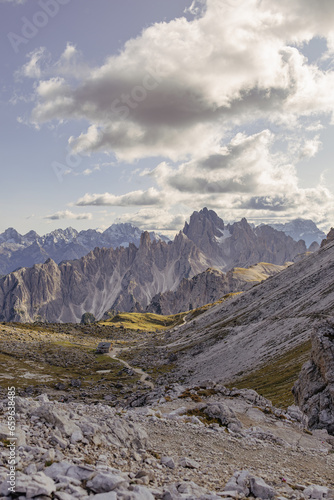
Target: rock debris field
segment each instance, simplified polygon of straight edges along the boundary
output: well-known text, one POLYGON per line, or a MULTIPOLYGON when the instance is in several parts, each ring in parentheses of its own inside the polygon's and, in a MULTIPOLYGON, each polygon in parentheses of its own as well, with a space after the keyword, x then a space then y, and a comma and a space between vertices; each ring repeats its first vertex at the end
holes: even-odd
MULTIPOLYGON (((74 498, 103 500, 196 499, 234 499, 250 497, 261 498, 313 499, 334 498, 334 438, 324 430, 307 431, 305 417, 297 407, 292 406, 285 411, 273 407, 270 402, 252 390, 234 390, 208 381, 199 387, 188 387, 177 384, 157 388, 133 400, 130 406, 120 409, 102 403, 92 404, 52 401, 44 394, 31 398, 17 397, 17 460, 16 493, 12 497, 8 490, 7 477, 8 467, 7 426, 2 423, 0 427, 1 460, 0 473, 0 498, 25 498, 69 500, 74 498)), ((1 410, 3 423, 7 404, 4 399, 1 410)))

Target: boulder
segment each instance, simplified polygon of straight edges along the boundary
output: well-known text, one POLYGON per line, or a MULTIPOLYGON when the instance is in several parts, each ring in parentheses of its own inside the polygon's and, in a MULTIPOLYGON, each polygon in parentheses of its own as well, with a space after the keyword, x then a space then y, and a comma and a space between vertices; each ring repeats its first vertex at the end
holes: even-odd
POLYGON ((261 478, 251 476, 249 480, 251 493, 257 498, 266 499, 270 499, 276 496, 277 494, 274 488, 273 488, 265 483, 265 481, 261 478))
POLYGON ((46 403, 41 406, 35 410, 33 410, 31 414, 40 418, 53 425, 62 433, 70 437, 75 431, 80 432, 80 429, 69 417, 61 408, 57 408, 54 404, 46 403))
POLYGON ((231 424, 233 424, 239 428, 242 429, 242 424, 237 418, 233 410, 224 403, 218 402, 220 403, 211 403, 206 406, 203 410, 206 415, 210 418, 217 419, 221 422, 222 425, 227 427, 231 424))
POLYGON ((32 498, 43 495, 47 496, 51 496, 52 493, 56 491, 56 487, 54 481, 42 472, 39 472, 32 477, 27 487, 26 494, 26 499, 32 498))
POLYGON ((304 489, 303 493, 306 498, 315 499, 320 499, 327 498, 331 497, 329 495, 330 491, 327 487, 315 485, 311 485, 304 489))
MULTIPOLYGON (((31 476, 18 472, 16 478, 15 490, 16 494, 20 494, 25 495, 26 499, 30 499, 38 496, 51 497, 52 493, 56 491, 56 487, 54 481, 43 472, 39 472, 31 476)), ((8 485, 6 480, 0 485, 0 496, 10 496, 10 492, 8 490, 8 485)))
POLYGON ((246 470, 241 470, 243 471, 238 471, 234 473, 230 480, 229 480, 225 486, 224 491, 229 492, 236 492, 241 495, 244 496, 248 496, 250 491, 248 486, 249 482, 250 472, 246 470))
POLYGON ((89 481, 87 483, 87 488, 88 488, 96 493, 100 493, 111 492, 125 482, 125 479, 120 475, 109 473, 101 472, 94 477, 89 481))
POLYGON ((167 467, 171 469, 174 469, 175 467, 175 462, 173 458, 171 457, 166 456, 162 456, 161 459, 161 464, 166 466, 167 467))
POLYGON ((180 458, 179 465, 186 468, 194 469, 198 469, 200 466, 196 461, 192 459, 187 457, 180 458))

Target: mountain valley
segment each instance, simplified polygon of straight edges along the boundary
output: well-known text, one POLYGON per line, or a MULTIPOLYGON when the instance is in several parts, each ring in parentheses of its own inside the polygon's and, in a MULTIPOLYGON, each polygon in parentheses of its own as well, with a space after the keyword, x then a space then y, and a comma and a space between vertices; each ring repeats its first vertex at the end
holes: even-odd
MULTIPOLYGON (((254 229, 244 221, 228 227, 213 214, 205 210, 195 214, 173 242, 152 241, 148 233, 142 233, 138 249, 134 244, 121 248, 97 248, 82 259, 57 264, 52 260, 8 274, 0 282, 3 322, 0 326, 0 392, 2 399, 0 410, 5 416, 7 387, 16 387, 18 457, 16 490, 20 498, 121 500, 147 500, 271 498, 296 500, 334 498, 334 366, 333 357, 334 321, 334 242, 331 233, 315 253, 306 252, 306 246, 271 228, 254 229), (82 312, 93 312, 100 321, 79 325, 82 312), (110 345, 110 352, 101 355, 96 349, 101 342, 110 345), (275 262, 255 261, 264 257, 275 262)), ((6 426, 0 423, 0 457, 6 462, 8 438, 6 426)), ((9 498, 5 477, 6 468, 0 465, 0 498, 9 498)))

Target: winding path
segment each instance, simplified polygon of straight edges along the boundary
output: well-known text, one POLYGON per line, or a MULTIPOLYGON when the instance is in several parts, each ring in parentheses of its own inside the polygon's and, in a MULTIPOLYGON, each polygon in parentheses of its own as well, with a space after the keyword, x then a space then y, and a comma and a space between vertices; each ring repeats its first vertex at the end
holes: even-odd
POLYGON ((155 387, 153 383, 147 380, 148 376, 149 375, 142 370, 142 369, 133 367, 125 361, 117 357, 116 357, 118 353, 128 349, 130 348, 113 348, 112 352, 108 353, 108 356, 118 361, 124 365, 126 367, 141 376, 140 381, 152 389, 155 387))

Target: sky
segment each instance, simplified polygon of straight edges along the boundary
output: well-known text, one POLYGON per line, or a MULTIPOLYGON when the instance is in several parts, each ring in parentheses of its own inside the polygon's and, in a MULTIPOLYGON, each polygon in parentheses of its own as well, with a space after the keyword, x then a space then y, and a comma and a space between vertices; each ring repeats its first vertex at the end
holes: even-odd
POLYGON ((33 229, 40 234, 71 226, 77 229, 105 228, 116 222, 130 222, 144 230, 153 230, 171 235, 181 229, 191 213, 205 206, 216 211, 225 221, 230 222, 244 218, 257 224, 288 221, 299 217, 312 219, 325 231, 334 223, 334 129, 334 1, 303 0, 165 0, 0 0, 1 45, 0 51, 1 70, 0 75, 1 165, 0 232, 11 226, 23 234, 33 229))

